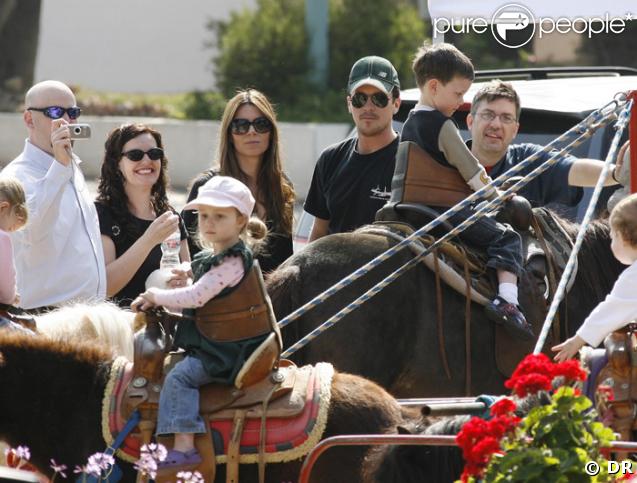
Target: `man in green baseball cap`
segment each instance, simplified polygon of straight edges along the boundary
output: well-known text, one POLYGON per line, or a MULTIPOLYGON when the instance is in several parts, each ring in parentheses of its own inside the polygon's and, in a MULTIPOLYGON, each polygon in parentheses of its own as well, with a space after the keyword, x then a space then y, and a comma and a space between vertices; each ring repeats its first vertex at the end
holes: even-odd
POLYGON ((348 92, 351 96, 355 92, 357 88, 363 85, 371 85, 378 88, 387 94, 390 94, 394 88, 400 90, 400 84, 397 71, 394 67, 387 59, 376 56, 370 56, 359 59, 354 65, 351 70, 348 83, 348 92))
POLYGON ((310 241, 331 233, 347 232, 374 221, 376 212, 389 200, 399 138, 392 125, 393 116, 400 107, 400 84, 397 72, 389 60, 377 56, 367 56, 358 60, 352 67, 347 84, 347 105, 356 126, 356 135, 326 149, 322 153, 316 165, 311 184, 304 206, 305 210, 315 218, 310 237, 310 241))

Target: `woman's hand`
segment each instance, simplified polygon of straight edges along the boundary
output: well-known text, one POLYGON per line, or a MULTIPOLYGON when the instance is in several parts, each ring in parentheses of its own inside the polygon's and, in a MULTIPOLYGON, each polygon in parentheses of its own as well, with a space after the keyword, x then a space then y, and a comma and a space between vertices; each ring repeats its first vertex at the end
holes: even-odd
POLYGON ((147 238, 151 242, 153 246, 160 244, 171 234, 179 229, 179 217, 175 214, 169 211, 167 211, 155 219, 146 230, 143 236, 147 238))
POLYGON ((551 348, 552 351, 557 353, 553 359, 557 362, 563 362, 574 357, 578 353, 579 349, 587 343, 579 336, 575 335, 564 342, 555 346, 551 348))
POLYGON ((130 307, 133 312, 145 311, 157 305, 155 295, 153 289, 149 289, 149 290, 141 294, 132 302, 130 307))

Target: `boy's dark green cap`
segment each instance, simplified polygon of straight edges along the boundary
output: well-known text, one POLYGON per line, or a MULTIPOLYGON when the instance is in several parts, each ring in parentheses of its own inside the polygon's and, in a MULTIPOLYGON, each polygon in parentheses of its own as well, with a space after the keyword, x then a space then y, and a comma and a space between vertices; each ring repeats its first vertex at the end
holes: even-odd
POLYGON ((368 56, 360 59, 354 64, 351 70, 348 83, 348 92, 350 95, 359 87, 363 85, 373 85, 389 95, 394 87, 400 88, 400 84, 397 72, 391 62, 384 58, 377 56, 368 56))

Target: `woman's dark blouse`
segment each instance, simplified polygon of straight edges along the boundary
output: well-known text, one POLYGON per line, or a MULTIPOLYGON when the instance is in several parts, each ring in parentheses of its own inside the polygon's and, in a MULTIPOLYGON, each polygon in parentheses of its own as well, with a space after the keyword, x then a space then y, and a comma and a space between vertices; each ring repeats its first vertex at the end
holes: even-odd
MULTIPOLYGON (((274 228, 275 224, 268 213, 268 219, 265 223, 269 231, 264 247, 256 256, 262 272, 266 273, 275 269, 293 253, 293 249, 292 236, 274 232, 274 228)), ((194 237, 197 232, 197 212, 190 210, 184 210, 181 214, 186 226, 191 257, 192 257, 202 249, 194 242, 194 237)), ((210 169, 198 176, 194 181, 188 197, 188 201, 195 199, 198 194, 199 188, 214 176, 219 174, 218 171, 210 169)))
MULTIPOLYGON (((154 220, 142 220, 129 213, 129 233, 122 233, 119 220, 109 206, 96 201, 95 205, 97 210, 101 234, 111 238, 115 246, 117 259, 124 254, 143 234, 154 220)), ((162 255, 161 247, 158 243, 150 252, 128 284, 110 298, 121 307, 128 307, 133 300, 141 293, 145 291, 145 282, 150 273, 159 268, 162 255)), ((186 239, 187 235, 182 219, 180 223, 181 240, 186 239)))

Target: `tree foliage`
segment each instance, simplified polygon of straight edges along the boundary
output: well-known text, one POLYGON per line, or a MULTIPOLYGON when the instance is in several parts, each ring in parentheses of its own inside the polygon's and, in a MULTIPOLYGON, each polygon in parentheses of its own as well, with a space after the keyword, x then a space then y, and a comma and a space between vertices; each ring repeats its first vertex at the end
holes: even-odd
POLYGON ((411 65, 416 50, 428 36, 424 21, 418 16, 418 11, 410 2, 403 0, 331 0, 330 5, 330 74, 329 87, 335 89, 344 89, 349 72, 354 62, 361 57, 369 55, 377 55, 389 59, 397 69, 402 87, 415 86, 411 65))
MULTIPOLYGON (((308 39, 305 27, 305 0, 257 0, 256 8, 232 14, 227 22, 210 23, 215 39, 214 44, 218 49, 218 55, 213 59, 218 87, 224 95, 230 96, 239 88, 251 86, 260 89, 276 102, 287 103, 299 101, 306 106, 317 104, 306 99, 315 89, 309 84, 308 39)), ((419 18, 417 10, 411 0, 330 0, 329 51, 329 78, 327 86, 318 86, 328 90, 327 98, 334 98, 331 92, 344 92, 349 71, 356 60, 364 55, 378 55, 390 59, 397 69, 404 86, 414 86, 411 70, 411 60, 416 49, 426 37, 425 23, 419 18)))
POLYGON ((294 93, 304 84, 307 70, 307 36, 304 24, 304 0, 258 0, 255 10, 246 9, 232 14, 228 22, 212 22, 209 27, 214 31, 219 55, 213 60, 218 87, 224 95, 231 97, 238 88, 254 87, 264 91, 274 99, 285 99, 290 93, 294 93))
POLYGON ((39 21, 41 0, 1 0, 0 5, 0 110, 13 110, 20 104, 24 92, 33 82, 39 32, 39 21))

